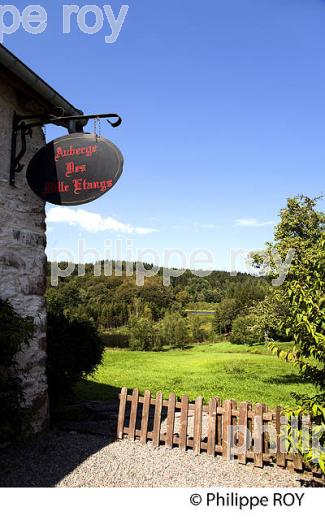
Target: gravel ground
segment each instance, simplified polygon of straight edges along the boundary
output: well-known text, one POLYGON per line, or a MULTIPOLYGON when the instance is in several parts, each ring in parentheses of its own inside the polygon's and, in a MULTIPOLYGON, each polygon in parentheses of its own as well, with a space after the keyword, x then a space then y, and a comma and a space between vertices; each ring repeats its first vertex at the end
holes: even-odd
POLYGON ((115 441, 103 435, 97 435, 52 431, 27 448, 0 455, 0 487, 7 487, 300 487, 299 475, 274 467, 256 468, 250 464, 246 466, 223 460, 219 457, 214 459, 204 454, 195 457, 191 451, 183 452, 176 448, 169 450, 164 447, 154 448, 149 444, 145 445, 127 440, 115 441))

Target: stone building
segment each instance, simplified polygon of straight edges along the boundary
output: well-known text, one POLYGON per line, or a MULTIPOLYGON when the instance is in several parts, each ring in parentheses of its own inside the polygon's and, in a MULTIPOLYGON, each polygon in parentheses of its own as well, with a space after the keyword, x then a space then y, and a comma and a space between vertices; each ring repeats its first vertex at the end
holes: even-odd
MULTIPOLYGON (((23 316, 31 316, 35 319, 36 332, 33 340, 28 347, 22 347, 17 360, 24 398, 27 406, 33 410, 33 431, 38 432, 46 425, 48 417, 47 385, 45 368, 46 356, 46 308, 44 295, 46 287, 46 260, 45 249, 46 245, 45 204, 31 190, 26 181, 26 167, 33 156, 45 142, 41 127, 34 127, 32 137, 27 136, 26 141, 27 146, 26 153, 20 162, 25 165, 24 169, 15 175, 15 186, 9 183, 11 163, 13 119, 15 113, 20 116, 45 114, 66 116, 77 115, 81 113, 9 51, 0 44, 0 223, 0 299, 8 299, 18 313, 23 316)), ((17 155, 21 148, 20 134, 18 136, 17 155)))

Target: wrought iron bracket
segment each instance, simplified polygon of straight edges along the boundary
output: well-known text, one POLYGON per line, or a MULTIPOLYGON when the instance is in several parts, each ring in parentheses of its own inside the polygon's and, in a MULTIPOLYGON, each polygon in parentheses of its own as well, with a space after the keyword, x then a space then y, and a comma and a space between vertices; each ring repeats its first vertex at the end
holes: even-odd
POLYGON ((91 119, 106 119, 109 124, 114 128, 120 126, 122 122, 122 118, 117 114, 99 114, 87 115, 65 116, 52 116, 48 114, 20 116, 14 113, 12 131, 11 154, 10 177, 9 181, 11 186, 15 186, 15 182, 16 174, 21 172, 25 165, 21 162, 27 150, 27 137, 33 138, 33 128, 40 127, 49 124, 54 124, 66 127, 70 133, 83 133, 85 127, 91 119), (21 141, 19 153, 17 152, 19 136, 21 141), (117 121, 111 121, 112 118, 117 121))

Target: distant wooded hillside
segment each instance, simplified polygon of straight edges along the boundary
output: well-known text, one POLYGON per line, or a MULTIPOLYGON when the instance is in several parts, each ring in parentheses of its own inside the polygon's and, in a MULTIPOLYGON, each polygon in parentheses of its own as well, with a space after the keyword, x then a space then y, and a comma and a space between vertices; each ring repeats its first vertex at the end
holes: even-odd
MULTIPOLYGON (((216 310, 222 302, 231 306, 233 316, 244 312, 256 302, 264 299, 269 289, 269 283, 263 278, 241 273, 234 277, 224 271, 214 271, 206 277, 197 276, 188 270, 180 276, 172 279, 169 288, 163 285, 163 271, 161 267, 157 275, 146 279, 143 287, 137 286, 135 274, 127 277, 127 272, 135 271, 135 265, 123 262, 119 271, 119 263, 111 262, 112 276, 94 276, 94 264, 83 265, 84 276, 78 276, 78 265, 70 277, 60 279, 58 287, 51 287, 49 281, 47 294, 49 309, 58 312, 62 312, 68 316, 75 316, 92 320, 99 329, 109 329, 121 327, 128 324, 131 315, 140 315, 146 310, 155 322, 161 320, 167 311, 177 312, 185 316, 188 310, 216 310)), ((62 262, 59 267, 64 270, 68 265, 62 262)), ((48 274, 50 279, 51 264, 48 264, 48 274)), ((145 269, 149 269, 153 266, 147 265, 145 269)))

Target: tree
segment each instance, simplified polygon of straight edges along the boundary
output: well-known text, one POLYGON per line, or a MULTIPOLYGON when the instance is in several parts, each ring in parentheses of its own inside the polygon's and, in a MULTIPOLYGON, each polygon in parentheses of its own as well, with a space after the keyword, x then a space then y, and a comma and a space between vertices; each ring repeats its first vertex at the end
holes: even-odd
POLYGON ((255 278, 251 276, 246 276, 229 280, 225 283, 224 296, 216 309, 214 324, 215 331, 218 335, 231 333, 234 321, 237 317, 247 315, 252 307, 258 302, 263 300, 269 291, 269 284, 262 278, 255 278))
POLYGON ((147 279, 143 287, 138 288, 139 296, 143 302, 147 303, 151 309, 153 321, 157 321, 163 317, 166 309, 171 307, 175 300, 174 299, 172 288, 164 286, 161 279, 159 276, 147 279))
POLYGON ((230 338, 231 343, 238 344, 245 344, 251 346, 260 343, 264 342, 265 337, 264 332, 260 326, 259 320, 257 316, 252 313, 245 316, 239 316, 234 320, 233 325, 232 332, 230 338))
POLYGON ((203 328, 202 325, 202 321, 200 317, 198 316, 192 316, 188 318, 192 342, 199 342, 197 343, 203 342, 206 338, 206 333, 203 328))
POLYGON ((264 336, 265 343, 273 340, 275 341, 288 341, 293 339, 291 335, 286 333, 283 329, 282 322, 288 315, 289 310, 282 300, 278 298, 274 298, 274 293, 272 291, 266 296, 264 300, 258 302, 250 311, 250 315, 252 315, 254 320, 258 325, 261 332, 264 336))
POLYGON ((147 317, 130 317, 128 328, 130 337, 129 338, 129 345, 131 350, 148 351, 156 351, 161 350, 161 338, 159 328, 154 324, 153 320, 147 317))
POLYGON ((132 303, 129 307, 129 316, 130 318, 134 317, 135 318, 146 318, 150 320, 152 320, 152 312, 150 306, 146 303, 140 298, 135 298, 132 303))
POLYGON ((239 315, 240 311, 240 305, 238 301, 234 298, 224 298, 218 306, 216 310, 214 322, 214 327, 217 334, 225 334, 231 332, 233 320, 239 315))
POLYGON ((280 318, 280 325, 287 334, 292 334, 297 348, 289 354, 282 354, 285 358, 295 363, 301 370, 302 375, 305 380, 313 384, 323 392, 325 388, 325 372, 324 368, 325 356, 324 331, 325 312, 324 301, 325 271, 325 252, 324 248, 325 234, 325 214, 316 210, 317 199, 300 196, 288 200, 288 206, 280 212, 281 221, 275 230, 274 242, 269 244, 264 259, 268 258, 269 274, 272 278, 280 276, 279 266, 274 261, 274 250, 284 259, 290 250, 295 251, 288 274, 280 287, 274 290, 272 295, 274 304, 280 304, 288 311, 280 318))
POLYGON ((263 300, 269 291, 269 285, 267 281, 263 278, 246 277, 241 280, 233 279, 227 283, 225 293, 225 298, 234 299, 238 302, 238 307, 243 314, 251 307, 257 302, 263 300))
MULTIPOLYGON (((274 289, 273 295, 275 302, 281 302, 289 312, 280 321, 281 328, 288 335, 293 335, 295 347, 292 352, 284 351, 275 344, 271 346, 273 352, 286 361, 292 363, 298 367, 302 378, 315 386, 315 396, 296 396, 299 408, 290 411, 289 415, 307 413, 312 415, 314 424, 318 425, 321 433, 325 425, 325 337, 324 333, 325 315, 325 213, 316 210, 317 200, 304 196, 289 198, 287 207, 280 212, 281 221, 275 230, 274 242, 269 244, 266 252, 263 256, 263 263, 268 265, 272 278, 280 276, 279 267, 274 259, 274 250, 278 252, 283 260, 291 249, 295 251, 288 274, 280 287, 274 289)), ((325 453, 319 454, 318 464, 325 474, 325 453)), ((307 460, 315 462, 315 456, 311 449, 305 455, 307 460)), ((325 440, 324 429, 319 440, 322 444, 325 440)), ((254 259, 257 263, 261 262, 261 258, 256 255, 254 259)))
POLYGON ((166 313, 166 314, 162 322, 162 328, 165 342, 169 345, 179 348, 183 348, 188 343, 189 339, 189 332, 187 320, 177 313, 166 313))
POLYGON ((266 296, 264 300, 259 301, 249 309, 247 315, 237 317, 234 321, 232 327, 232 333, 229 340, 233 343, 244 344, 250 344, 268 342, 272 340, 281 341, 287 341, 293 339, 290 335, 286 334, 281 325, 281 321, 287 317, 288 313, 287 307, 278 299, 274 299, 272 292, 266 296))

